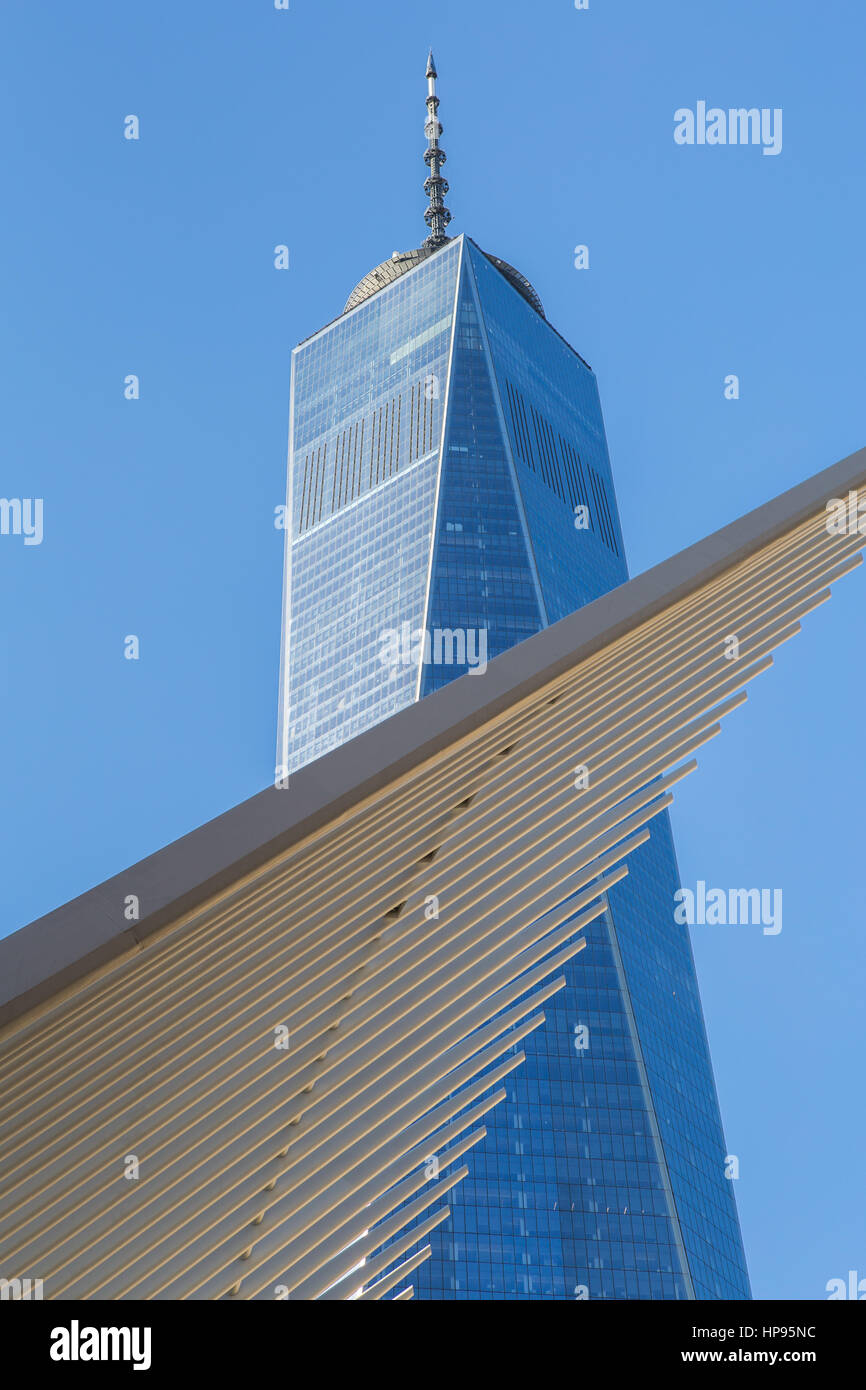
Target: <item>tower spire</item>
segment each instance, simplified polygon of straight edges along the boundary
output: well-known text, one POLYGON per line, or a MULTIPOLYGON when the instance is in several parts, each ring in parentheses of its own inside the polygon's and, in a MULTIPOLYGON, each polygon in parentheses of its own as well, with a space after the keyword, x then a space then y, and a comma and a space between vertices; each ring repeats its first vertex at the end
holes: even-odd
POLYGON ((452 215, 445 205, 444 198, 449 188, 448 181, 441 176, 441 166, 446 162, 446 154, 438 144, 444 128, 438 119, 439 99, 436 92, 437 73, 432 48, 428 58, 426 74, 428 84, 427 107, 427 118, 424 130, 429 143, 424 157, 429 171, 424 187, 429 199, 429 205, 425 213, 425 220, 431 232, 424 244, 432 248, 437 248, 449 241, 446 231, 452 215))

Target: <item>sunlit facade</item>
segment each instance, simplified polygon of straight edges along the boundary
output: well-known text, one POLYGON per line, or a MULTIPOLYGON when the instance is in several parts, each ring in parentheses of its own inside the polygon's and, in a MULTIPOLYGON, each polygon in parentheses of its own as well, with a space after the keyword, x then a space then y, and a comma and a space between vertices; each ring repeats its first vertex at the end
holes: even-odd
POLYGON ((290 771, 363 731, 418 698, 418 663, 384 663, 381 632, 408 621, 413 631, 423 627, 438 484, 445 387, 452 340, 461 245, 457 241, 299 347, 293 355, 290 484, 291 533, 287 553, 287 611, 292 625, 283 653, 281 722, 278 761, 290 771))

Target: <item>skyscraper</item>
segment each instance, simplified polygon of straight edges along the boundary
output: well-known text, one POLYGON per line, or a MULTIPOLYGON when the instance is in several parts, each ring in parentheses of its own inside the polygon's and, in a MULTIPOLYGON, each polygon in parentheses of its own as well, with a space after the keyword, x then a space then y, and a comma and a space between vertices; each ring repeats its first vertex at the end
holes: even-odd
MULTIPOLYGON (((589 366, 549 323, 536 291, 519 272, 463 235, 450 239, 433 54, 427 66, 428 237, 420 249, 393 256, 359 282, 340 317, 296 348, 292 361, 289 496, 278 772, 288 774, 454 678, 483 679, 487 660, 628 579, 596 379, 589 366)), ((444 1227, 432 1235, 433 1257, 419 1272, 416 1295, 423 1298, 749 1298, 748 1280, 687 927, 674 923, 674 893, 680 882, 667 815, 654 821, 649 842, 634 854, 629 877, 610 892, 607 913, 587 930, 587 948, 568 968, 568 986, 547 1005, 547 1023, 526 1042, 527 1066, 513 1078, 444 1227)), ((582 776, 580 748, 574 748, 575 777, 582 776)))

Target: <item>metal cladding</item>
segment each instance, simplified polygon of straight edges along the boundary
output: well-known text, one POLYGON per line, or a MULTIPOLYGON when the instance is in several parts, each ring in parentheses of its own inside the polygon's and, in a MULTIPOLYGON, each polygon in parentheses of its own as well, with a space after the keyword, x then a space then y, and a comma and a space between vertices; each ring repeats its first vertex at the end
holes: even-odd
MULTIPOLYGON (((500 1081, 523 1062, 520 1041, 543 1021, 542 1005, 563 983, 559 968, 582 949, 581 928, 604 911, 606 890, 627 872, 626 860, 725 715, 745 702, 744 688, 860 558, 860 532, 830 535, 824 505, 832 491, 855 486, 866 499, 866 457, 862 453, 491 661, 484 696, 474 681, 457 681, 299 773, 297 784, 326 798, 285 849, 267 816, 288 815, 293 791, 272 789, 199 831, 215 854, 199 893, 187 886, 157 912, 158 925, 91 968, 71 974, 70 920, 82 934, 97 902, 114 900, 121 877, 0 944, 0 965, 49 971, 46 942, 64 940, 63 985, 48 983, 37 1006, 6 1023, 0 1039, 0 1266, 6 1278, 40 1278, 53 1299, 403 1299, 412 1295, 409 1276, 428 1248, 406 1255, 449 1211, 441 1200, 467 1174, 464 1156, 484 1135, 483 1116, 503 1095, 500 1081), (391 745, 398 761, 351 783, 364 752, 391 745), (238 860, 238 826, 259 838, 259 857, 238 860), (588 786, 576 787, 575 763, 589 769, 588 786), (726 659, 731 633, 739 640, 739 659, 726 659)), ((143 862, 154 889, 190 857, 183 841, 143 862)))
POLYGON ((398 279, 433 254, 432 248, 425 246, 404 253, 394 252, 391 258, 373 269, 358 283, 347 301, 343 311, 345 313, 356 307, 384 287, 398 279))

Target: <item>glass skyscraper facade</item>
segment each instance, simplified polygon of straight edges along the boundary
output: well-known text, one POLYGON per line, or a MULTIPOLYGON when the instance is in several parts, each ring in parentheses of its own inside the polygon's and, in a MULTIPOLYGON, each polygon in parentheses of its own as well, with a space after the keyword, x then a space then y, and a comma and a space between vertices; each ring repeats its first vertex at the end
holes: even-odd
MULTIPOLYGON (((590 368, 547 321, 534 292, 519 274, 463 236, 378 269, 340 318, 297 348, 293 356, 290 474, 279 769, 288 773, 460 675, 471 678, 483 643, 487 660, 628 579, 596 380, 590 368), (424 649, 423 634, 445 634, 424 649)), ((545 1005, 546 1023, 521 1043, 527 1063, 506 1080, 507 1098, 487 1117, 488 1137, 471 1153, 469 1176, 450 1197, 451 1217, 429 1237, 434 1255, 412 1275, 417 1297, 441 1299, 747 1299, 750 1292, 688 932, 672 917, 678 874, 669 821, 665 814, 652 822, 649 841, 631 857, 629 876, 609 893, 607 913, 585 930, 587 946, 565 970, 567 985, 545 1005)))

